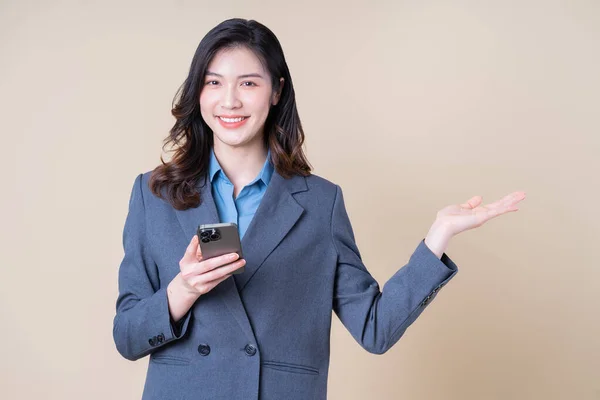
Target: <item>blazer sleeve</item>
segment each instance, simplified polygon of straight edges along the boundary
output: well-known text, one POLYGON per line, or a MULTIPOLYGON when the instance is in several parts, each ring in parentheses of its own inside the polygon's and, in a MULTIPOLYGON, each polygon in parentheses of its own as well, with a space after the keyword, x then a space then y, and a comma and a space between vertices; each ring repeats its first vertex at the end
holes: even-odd
POLYGON ((130 360, 136 360, 171 342, 184 336, 187 330, 191 314, 191 310, 176 324, 172 321, 168 307, 166 287, 161 287, 157 267, 150 254, 148 247, 146 228, 146 217, 142 186, 142 174, 135 179, 129 202, 129 208, 123 232, 123 240, 124 256, 119 268, 118 279, 119 293, 116 304, 116 313, 113 323, 113 336, 117 349, 122 356, 130 360))
POLYGON ((359 344, 371 353, 382 354, 393 346, 433 299, 439 291, 458 271, 456 264, 444 253, 441 260, 421 241, 407 263, 388 280, 381 291, 377 282, 370 274, 363 263, 355 241, 353 231, 345 207, 341 189, 338 185, 331 218, 332 240, 338 254, 334 289, 333 308, 343 324, 359 344))

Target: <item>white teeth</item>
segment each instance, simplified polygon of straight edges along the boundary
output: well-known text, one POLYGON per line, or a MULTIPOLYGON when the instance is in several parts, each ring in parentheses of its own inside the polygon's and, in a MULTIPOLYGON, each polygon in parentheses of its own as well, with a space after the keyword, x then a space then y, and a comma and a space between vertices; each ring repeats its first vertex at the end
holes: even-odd
POLYGON ((230 123, 240 122, 241 121, 245 119, 245 117, 236 118, 232 118, 218 117, 225 122, 230 123))

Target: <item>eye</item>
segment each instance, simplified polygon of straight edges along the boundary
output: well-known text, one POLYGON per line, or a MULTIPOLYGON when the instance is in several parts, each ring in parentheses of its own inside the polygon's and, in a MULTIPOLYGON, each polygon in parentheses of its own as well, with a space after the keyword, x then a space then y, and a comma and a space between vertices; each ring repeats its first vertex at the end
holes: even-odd
POLYGON ((248 86, 249 87, 254 86, 258 86, 253 82, 249 81, 245 81, 241 84, 244 86, 248 86))
POLYGON ((218 81, 212 80, 210 81, 208 81, 204 84, 209 85, 217 85, 218 83, 218 81))

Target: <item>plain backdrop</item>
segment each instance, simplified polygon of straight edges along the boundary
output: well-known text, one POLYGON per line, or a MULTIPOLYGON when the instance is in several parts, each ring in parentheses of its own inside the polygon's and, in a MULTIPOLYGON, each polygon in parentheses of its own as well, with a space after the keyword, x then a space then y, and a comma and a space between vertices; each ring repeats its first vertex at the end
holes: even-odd
POLYGON ((518 189, 528 192, 521 209, 453 238, 447 252, 461 270, 395 346, 383 356, 371 355, 359 347, 334 314, 329 389, 330 399, 447 399, 451 400, 514 399, 600 399, 600 268, 597 253, 599 239, 600 61, 600 3, 596 1, 232 1, 33 1, 1 0, 0 5, 0 131, 2 135, 0 314, 1 321, 0 390, 1 399, 135 399, 141 396, 148 358, 131 363, 117 354, 112 336, 122 235, 131 188, 136 175, 158 166, 162 143, 174 121, 170 113, 172 98, 185 78, 198 41, 216 24, 231 17, 254 18, 274 31, 283 46, 296 89, 298 107, 307 138, 305 147, 315 173, 341 185, 363 260, 381 287, 408 259, 442 207, 481 194, 487 203, 518 189))

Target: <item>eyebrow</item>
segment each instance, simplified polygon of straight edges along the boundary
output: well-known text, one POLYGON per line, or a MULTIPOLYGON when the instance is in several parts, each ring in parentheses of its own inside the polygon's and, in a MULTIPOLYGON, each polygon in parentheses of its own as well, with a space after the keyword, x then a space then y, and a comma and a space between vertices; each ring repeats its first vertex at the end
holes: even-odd
MULTIPOLYGON (((257 73, 249 73, 251 74, 246 74, 238 76, 237 78, 239 79, 252 78, 256 78, 265 79, 263 76, 257 73)), ((223 76, 214 72, 208 71, 206 73, 207 77, 208 75, 220 77, 222 78, 223 76)))

